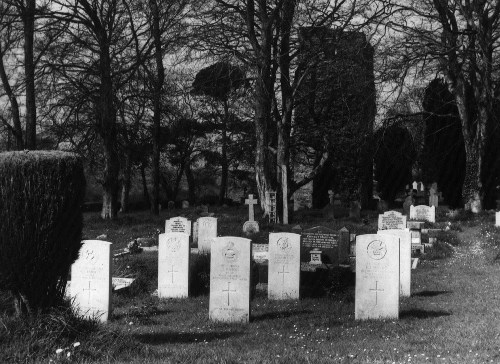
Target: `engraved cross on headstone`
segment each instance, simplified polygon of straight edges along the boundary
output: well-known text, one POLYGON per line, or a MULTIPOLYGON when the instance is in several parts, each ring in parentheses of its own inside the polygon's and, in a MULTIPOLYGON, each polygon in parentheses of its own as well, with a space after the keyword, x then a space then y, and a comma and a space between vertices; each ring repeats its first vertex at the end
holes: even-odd
POLYGON ((227 304, 229 307, 230 303, 229 296, 230 296, 230 292, 236 292, 236 290, 230 290, 230 282, 228 282, 228 289, 226 290, 222 290, 222 292, 227 292, 227 304))
POLYGON ((91 289, 91 281, 87 282, 89 283, 89 287, 88 289, 84 288, 83 291, 88 291, 88 300, 87 304, 90 304, 90 299, 91 291, 96 291, 95 287, 94 289, 91 289))
POLYGON ((287 271, 285 273, 285 265, 283 265, 283 267, 282 271, 278 271, 278 274, 283 274, 282 277, 282 283, 284 287, 285 281, 285 274, 291 273, 287 271))
POLYGON ((253 198, 253 194, 249 194, 249 198, 245 200, 245 204, 249 205, 249 221, 254 221, 254 209, 253 205, 257 204, 258 200, 254 200, 253 198))
POLYGON ((175 283, 173 281, 174 273, 178 273, 178 271, 174 271, 174 265, 172 265, 171 270, 167 271, 167 273, 172 273, 171 276, 171 283, 175 283))
POLYGON ((378 303, 378 292, 381 291, 381 292, 385 290, 381 289, 378 289, 378 281, 376 281, 376 285, 375 289, 370 289, 370 291, 375 291, 376 295, 376 301, 375 305, 379 304, 378 303))

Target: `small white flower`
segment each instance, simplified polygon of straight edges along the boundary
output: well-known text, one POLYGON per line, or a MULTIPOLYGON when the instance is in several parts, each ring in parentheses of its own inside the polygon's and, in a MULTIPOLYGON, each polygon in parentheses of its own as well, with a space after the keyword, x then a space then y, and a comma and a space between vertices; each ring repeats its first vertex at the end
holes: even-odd
POLYGON ((60 348, 59 347, 56 351, 56 354, 59 354, 63 352, 64 350, 60 348))
POLYGON ((72 345, 75 347, 76 347, 80 346, 80 342, 76 342, 72 345))

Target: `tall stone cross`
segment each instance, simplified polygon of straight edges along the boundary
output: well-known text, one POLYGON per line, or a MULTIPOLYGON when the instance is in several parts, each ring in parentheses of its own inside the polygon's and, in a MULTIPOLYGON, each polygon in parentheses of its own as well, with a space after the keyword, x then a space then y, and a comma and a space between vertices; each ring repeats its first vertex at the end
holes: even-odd
POLYGON ((334 197, 334 192, 332 190, 328 190, 329 200, 329 204, 332 205, 333 205, 334 197))
POLYGON ((249 205, 249 221, 254 221, 254 209, 253 205, 257 204, 258 200, 254 200, 253 198, 253 194, 249 194, 249 198, 245 200, 245 204, 249 205))

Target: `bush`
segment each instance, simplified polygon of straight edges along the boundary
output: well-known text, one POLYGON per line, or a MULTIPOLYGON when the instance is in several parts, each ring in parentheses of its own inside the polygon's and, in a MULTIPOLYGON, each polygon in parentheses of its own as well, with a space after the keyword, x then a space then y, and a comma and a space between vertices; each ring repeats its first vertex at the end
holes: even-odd
POLYGON ((14 298, 17 314, 34 314, 62 303, 68 274, 71 265, 76 259, 81 245, 82 221, 82 206, 85 189, 85 180, 81 159, 75 154, 57 151, 24 151, 0 153, 0 286, 4 289, 10 291, 14 298))
POLYGON ((211 257, 209 253, 204 253, 200 252, 199 254, 195 254, 191 255, 190 265, 189 269, 190 275, 190 295, 195 296, 205 295, 209 293, 210 283, 210 261, 211 257))

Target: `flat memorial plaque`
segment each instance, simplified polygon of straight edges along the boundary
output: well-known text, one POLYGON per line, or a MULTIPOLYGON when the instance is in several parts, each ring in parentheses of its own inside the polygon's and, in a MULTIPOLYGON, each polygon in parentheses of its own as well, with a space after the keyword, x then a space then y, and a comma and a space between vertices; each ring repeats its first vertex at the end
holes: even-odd
POLYGON ((73 264, 71 268, 71 282, 70 295, 72 299, 72 303, 79 315, 88 318, 96 318, 102 322, 107 322, 111 311, 111 302, 110 295, 112 287, 111 274, 111 254, 110 249, 112 243, 100 240, 84 240, 80 249, 78 258, 73 264))
POLYGON ((399 299, 400 295, 399 270, 399 240, 396 236, 391 236, 372 234, 360 235, 356 237, 356 272, 355 295, 355 319, 359 320, 370 319, 399 319, 399 299))
POLYGON ((377 234, 382 235, 389 235, 398 236, 400 243, 400 295, 403 297, 410 297, 411 293, 411 255, 412 251, 411 240, 411 234, 409 229, 389 229, 387 230, 382 230, 377 232, 377 234))
POLYGON ((250 274, 251 252, 251 240, 238 237, 220 237, 214 239, 211 249, 210 295, 209 302, 209 317, 211 321, 234 323, 248 323, 250 316, 250 274))
POLYGON ((189 291, 189 258, 190 254, 189 239, 189 235, 182 233, 167 233, 159 235, 158 260, 158 298, 179 298, 188 297, 189 291))
POLYGON ((269 236, 269 258, 268 293, 268 298, 273 300, 294 299, 299 299, 300 277, 300 235, 292 233, 271 233, 269 236))

